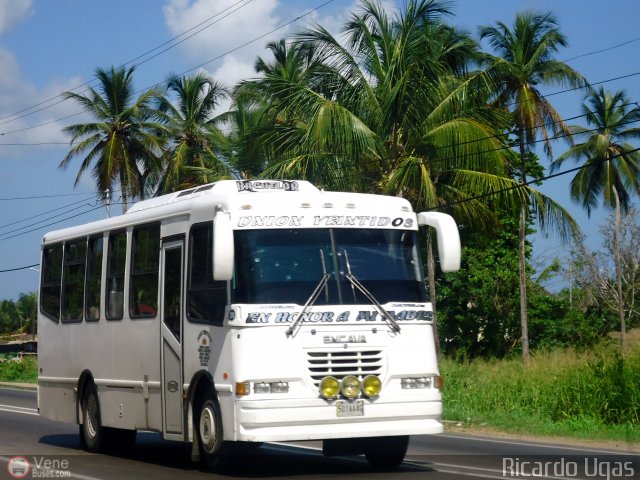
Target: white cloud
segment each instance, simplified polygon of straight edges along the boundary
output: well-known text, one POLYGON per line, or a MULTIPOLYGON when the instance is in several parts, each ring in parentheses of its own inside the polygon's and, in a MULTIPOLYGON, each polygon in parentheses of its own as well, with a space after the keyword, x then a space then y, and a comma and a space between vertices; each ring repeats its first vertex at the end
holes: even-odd
POLYGON ((32 0, 0 0, 0 34, 4 33, 14 25, 22 20, 32 13, 32 0))
MULTIPOLYGON (((263 0, 241 3, 236 0, 169 0, 163 9, 166 24, 174 36, 183 33, 217 14, 215 18, 208 21, 188 34, 192 34, 206 26, 211 25, 179 45, 194 60, 206 61, 228 52, 259 36, 276 28, 279 22, 274 12, 278 6, 278 0, 263 0)), ((264 45, 269 41, 279 37, 282 33, 277 32, 269 36, 258 40, 233 52, 237 60, 253 66, 255 59, 264 49, 264 45)))
MULTIPOLYGON (((13 54, 0 46, 0 64, 3 68, 0 78, 0 143, 33 143, 64 142, 69 139, 61 132, 64 125, 82 119, 76 118, 64 120, 59 119, 81 111, 78 105, 70 101, 60 102, 62 92, 70 90, 83 82, 80 78, 72 78, 61 81, 52 81, 40 90, 22 75, 20 68, 13 54), (36 128, 29 128, 40 124, 47 124, 36 128)), ((30 155, 28 151, 20 147, 7 147, 2 150, 3 154, 14 154, 18 156, 30 155)))

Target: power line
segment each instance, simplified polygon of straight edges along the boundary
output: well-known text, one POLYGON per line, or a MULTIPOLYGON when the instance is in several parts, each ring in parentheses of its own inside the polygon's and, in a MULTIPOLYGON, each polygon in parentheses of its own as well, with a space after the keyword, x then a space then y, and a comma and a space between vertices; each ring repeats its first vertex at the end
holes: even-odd
MULTIPOLYGON (((231 9, 242 2, 246 2, 237 9, 221 18, 225 18, 241 8, 255 0, 240 0, 225 9, 206 19, 193 27, 161 44, 126 62, 119 65, 119 69, 167 45, 197 28, 210 21, 221 14, 231 9)), ((0 118, 0 126, 10 123, 47 109, 59 104, 68 99, 64 98, 56 102, 28 113, 24 115, 18 116, 19 114, 24 113, 46 104, 60 97, 62 93, 42 101, 36 104, 0 118)), ((143 61, 139 65, 145 63, 176 46, 197 34, 217 23, 217 21, 206 26, 184 39, 165 49, 161 52, 143 61)), ((70 89, 72 91, 79 89, 85 86, 90 86, 96 80, 90 80, 70 89)), ((81 93, 85 93, 89 89, 84 89, 81 93)))
POLYGON ((68 193, 66 194, 60 194, 44 195, 30 196, 14 197, 10 197, 0 198, 0 201, 7 201, 26 200, 39 199, 54 198, 74 196, 95 196, 95 193, 68 193))
POLYGON ((63 222, 95 211, 104 207, 102 205, 68 217, 66 217, 57 221, 53 222, 28 230, 9 236, 2 238, 0 238, 0 242, 14 238, 46 228, 50 226, 58 224, 63 222))
MULTIPOLYGON (((275 32, 291 24, 296 22, 329 4, 336 0, 327 0, 327 1, 299 16, 277 27, 272 30, 238 46, 218 56, 204 62, 183 72, 179 75, 184 75, 222 58, 275 32)), ((16 133, 54 123, 84 113, 84 111, 72 115, 48 122, 7 132, 0 133, 0 136, 16 133)), ((0 122, 0 126, 14 121, 63 102, 67 99, 62 99, 56 103, 38 110, 13 119, 0 122)), ((164 84, 167 81, 161 81, 134 93, 138 94, 164 84)), ((163 50, 144 61, 139 64, 145 63, 150 60, 169 50, 173 46, 163 50)), ((254 0, 249 1, 223 17, 225 18, 254 0)), ((190 38, 196 34, 218 22, 214 22, 207 26, 196 32, 187 38, 190 38)), ((94 81, 90 81, 83 84, 76 88, 92 83, 94 81)), ((175 46, 186 40, 184 39, 174 45, 175 46)), ((236 3, 227 9, 232 8, 236 3)), ((59 95, 52 98, 53 99, 57 98, 59 95)), ((86 89, 81 93, 87 92, 86 89)), ((30 110, 25 108, 25 111, 30 110)))
POLYGON ((8 269, 0 270, 0 274, 1 273, 13 272, 18 271, 33 268, 39 266, 39 263, 34 264, 21 267, 14 268, 8 269))
MULTIPOLYGON (((41 224, 50 220, 56 218, 66 215, 72 212, 88 206, 95 207, 95 203, 88 203, 84 203, 76 206, 64 212, 51 216, 44 220, 39 221, 16 229, 5 232, 0 234, 0 237, 13 238, 13 236, 6 237, 11 233, 20 232, 21 230, 41 224)), ((0 241, 4 239, 5 238, 0 238, 0 241)), ((21 221, 17 223, 22 223, 21 221)))
MULTIPOLYGON (((571 173, 581 170, 590 166, 592 164, 585 164, 583 165, 566 170, 553 174, 548 175, 517 184, 484 194, 452 202, 448 205, 452 206, 473 201, 479 200, 520 188, 528 187, 529 185, 539 183, 571 173)), ((640 147, 629 150, 617 155, 596 161, 600 163, 608 162, 626 155, 640 151, 640 147)), ((433 207, 426 210, 436 210, 440 207, 433 207)))
POLYGON ((569 62, 576 59, 585 57, 613 50, 618 48, 635 42, 640 40, 640 37, 637 37, 630 40, 620 43, 616 45, 599 50, 594 51, 582 54, 563 60, 563 62, 569 62))
MULTIPOLYGON (((591 165, 586 164, 556 173, 534 179, 526 182, 518 183, 518 184, 481 195, 460 200, 450 203, 449 206, 454 206, 460 204, 478 200, 501 194, 505 192, 529 186, 531 184, 540 183, 544 181, 575 172, 588 167, 591 165)), ((605 159, 599 160, 599 162, 607 162, 631 153, 640 151, 640 147, 639 147, 605 159)), ((38 264, 31 265, 9 269, 0 270, 0 273, 10 272, 27 269, 38 266, 38 264)), ((43 228, 93 211, 103 206, 101 206, 88 211, 50 224, 42 227, 43 228)), ((429 211, 438 209, 439 207, 428 208, 429 211)), ((7 239, 0 239, 1 241, 7 239)))
POLYGON ((85 199, 79 201, 59 207, 28 217, 8 223, 9 224, 0 225, 0 229, 6 228, 43 216, 61 210, 77 205, 81 203, 86 203, 85 199))

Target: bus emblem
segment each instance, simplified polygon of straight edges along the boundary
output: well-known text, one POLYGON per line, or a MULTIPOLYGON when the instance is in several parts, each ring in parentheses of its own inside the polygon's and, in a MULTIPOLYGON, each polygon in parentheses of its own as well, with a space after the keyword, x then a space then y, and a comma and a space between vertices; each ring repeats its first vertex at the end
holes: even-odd
POLYGON ((209 332, 203 329, 199 334, 197 339, 198 347, 198 352, 199 356, 200 366, 207 367, 208 365, 211 353, 211 346, 212 338, 209 332))
POLYGON ((170 391, 168 392, 174 393, 178 391, 178 384, 177 382, 172 380, 173 381, 168 382, 167 387, 167 389, 170 391))

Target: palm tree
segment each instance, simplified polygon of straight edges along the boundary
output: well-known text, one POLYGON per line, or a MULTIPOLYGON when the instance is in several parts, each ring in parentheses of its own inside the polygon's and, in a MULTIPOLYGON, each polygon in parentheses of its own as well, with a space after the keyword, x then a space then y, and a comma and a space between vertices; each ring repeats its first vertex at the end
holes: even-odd
POLYGON ((136 100, 132 76, 136 67, 126 68, 112 68, 108 70, 96 69, 96 75, 99 85, 97 92, 94 88, 89 88, 87 96, 69 91, 64 94, 65 98, 76 100, 86 112, 95 118, 94 122, 72 125, 64 128, 64 132, 71 134, 71 148, 60 164, 60 168, 66 168, 74 156, 84 155, 74 184, 77 185, 85 171, 91 167, 97 190, 103 200, 107 198, 109 191, 114 192, 114 184, 119 183, 125 212, 128 198, 145 195, 146 180, 156 164, 161 141, 155 133, 157 125, 154 121, 154 112, 150 105, 157 92, 153 90, 145 91, 136 100))
MULTIPOLYGON (((545 153, 551 155, 551 136, 563 135, 570 139, 570 132, 560 115, 540 92, 539 87, 554 84, 577 86, 584 83, 582 76, 566 64, 553 58, 559 48, 567 45, 566 39, 560 31, 555 17, 550 13, 525 12, 517 14, 512 28, 501 22, 497 22, 496 26, 484 26, 480 28, 480 37, 489 41, 497 56, 486 56, 484 62, 487 67, 487 74, 494 78, 496 87, 495 104, 511 111, 519 155, 519 178, 522 184, 527 184, 527 153, 536 142, 539 135, 543 136, 545 153)), ((527 225, 530 218, 528 204, 524 203, 521 207, 519 225, 519 269, 522 355, 525 362, 529 362, 526 256, 526 243, 527 225)))
POLYGON ((230 169, 217 152, 217 146, 223 142, 224 135, 217 126, 218 119, 212 117, 215 109, 221 100, 227 97, 227 91, 222 85, 210 79, 202 72, 192 77, 170 76, 167 82, 167 89, 177 95, 176 105, 165 97, 160 97, 158 109, 163 114, 162 118, 166 126, 165 132, 169 140, 163 156, 164 169, 158 191, 165 193, 228 177, 230 173, 230 169))
POLYGON ((262 173, 267 163, 267 156, 262 144, 258 140, 260 133, 264 129, 268 105, 261 96, 238 87, 233 96, 233 101, 230 109, 218 116, 219 123, 224 125, 226 133, 221 148, 221 153, 241 178, 252 178, 262 173))
POLYGON ((552 163, 552 170, 558 169, 567 159, 584 160, 581 168, 571 182, 570 189, 572 198, 580 202, 590 216, 592 210, 601 202, 606 207, 614 209, 615 213, 613 243, 618 309, 621 333, 621 343, 624 352, 626 330, 624 304, 622 293, 622 275, 620 243, 621 212, 627 213, 631 205, 631 194, 640 195, 640 149, 627 142, 640 139, 640 128, 629 125, 640 121, 640 107, 628 99, 623 91, 607 92, 601 86, 597 91, 591 90, 587 93, 583 106, 583 112, 587 123, 592 129, 577 126, 571 127, 573 134, 584 141, 576 144, 552 163))
MULTIPOLYGON (((283 177, 306 177, 329 188, 400 194, 410 199, 416 208, 449 209, 460 222, 477 227, 495 221, 494 211, 476 197, 482 194, 503 191, 497 198, 507 205, 524 200, 528 192, 520 189, 505 191, 516 183, 506 174, 506 156, 510 154, 499 133, 507 126, 503 112, 486 106, 490 86, 484 73, 467 74, 466 67, 477 55, 477 47, 467 36, 440 21, 447 12, 446 3, 435 0, 411 0, 398 15, 390 16, 378 1, 364 0, 344 28, 346 46, 320 26, 299 33, 290 49, 302 51, 305 55, 273 55, 277 60, 296 58, 298 67, 291 67, 295 62, 287 62, 288 70, 268 63, 264 78, 252 81, 269 102, 273 121, 271 131, 262 138, 276 153, 264 175, 283 177), (297 75, 283 75, 292 70, 297 75)), ((539 212, 550 221, 560 218, 564 212, 548 199, 537 194, 539 212)))

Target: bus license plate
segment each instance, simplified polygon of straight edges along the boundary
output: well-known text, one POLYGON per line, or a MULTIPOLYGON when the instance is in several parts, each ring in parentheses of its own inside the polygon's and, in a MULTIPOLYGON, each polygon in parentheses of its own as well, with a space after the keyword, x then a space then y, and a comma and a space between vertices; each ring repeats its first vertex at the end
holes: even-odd
POLYGON ((364 400, 357 400, 354 402, 349 402, 342 400, 336 401, 336 413, 337 417, 349 417, 364 416, 364 400))

